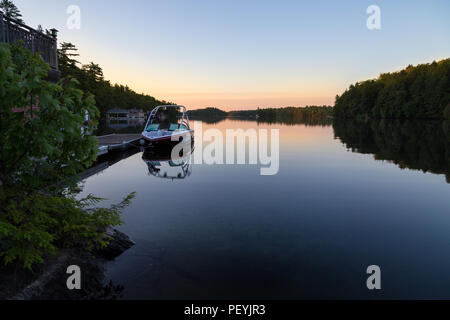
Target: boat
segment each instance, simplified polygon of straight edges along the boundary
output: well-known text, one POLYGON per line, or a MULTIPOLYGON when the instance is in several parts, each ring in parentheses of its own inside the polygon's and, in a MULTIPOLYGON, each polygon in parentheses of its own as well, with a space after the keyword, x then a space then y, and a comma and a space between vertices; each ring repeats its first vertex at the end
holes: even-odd
POLYGON ((180 142, 189 138, 192 140, 194 131, 190 127, 189 118, 187 114, 186 107, 177 105, 163 105, 155 108, 151 111, 142 134, 142 138, 149 143, 172 142, 180 142))

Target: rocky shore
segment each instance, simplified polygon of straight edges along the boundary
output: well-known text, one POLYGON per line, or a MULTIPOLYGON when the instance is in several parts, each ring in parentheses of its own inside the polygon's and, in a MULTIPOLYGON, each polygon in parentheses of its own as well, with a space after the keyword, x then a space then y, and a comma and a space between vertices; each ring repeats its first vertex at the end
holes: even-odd
POLYGON ((123 287, 105 282, 105 270, 106 264, 109 260, 113 260, 135 244, 130 237, 119 231, 111 228, 107 230, 107 234, 112 238, 108 247, 97 251, 93 254, 84 253, 77 250, 62 250, 58 256, 49 259, 43 264, 37 267, 32 271, 24 270, 22 265, 13 265, 6 267, 0 268, 0 300, 80 300, 103 299, 116 299, 120 297, 123 287), (66 284, 67 278, 71 275, 66 273, 67 267, 72 265, 76 265, 80 267, 81 273, 81 290, 69 290, 66 284))

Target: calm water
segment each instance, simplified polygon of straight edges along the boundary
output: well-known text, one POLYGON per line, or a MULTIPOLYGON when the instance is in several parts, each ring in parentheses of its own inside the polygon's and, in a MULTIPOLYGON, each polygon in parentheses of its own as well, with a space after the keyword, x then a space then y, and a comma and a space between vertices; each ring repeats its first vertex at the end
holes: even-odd
POLYGON ((450 153, 448 134, 441 123, 376 122, 371 124, 341 123, 331 126, 281 125, 227 120, 214 124, 203 124, 204 129, 267 128, 280 129, 280 172, 274 176, 261 176, 257 165, 193 165, 178 172, 181 179, 165 179, 163 170, 150 172, 141 152, 124 159, 85 181, 85 194, 91 193, 110 199, 105 203, 115 203, 134 190, 137 196, 123 215, 124 225, 118 228, 135 239, 136 245, 107 266, 107 278, 125 287, 123 299, 222 299, 375 298, 450 298, 450 200, 449 157, 450 153), (375 292, 366 289, 366 268, 373 264, 380 265, 382 273, 382 290, 375 292))

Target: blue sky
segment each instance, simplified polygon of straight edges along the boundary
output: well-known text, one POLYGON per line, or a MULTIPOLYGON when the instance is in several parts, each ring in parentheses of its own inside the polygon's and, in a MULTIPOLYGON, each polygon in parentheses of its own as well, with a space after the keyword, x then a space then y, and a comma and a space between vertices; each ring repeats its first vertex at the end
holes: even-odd
POLYGON ((244 1, 170 1, 131 0, 127 2, 114 0, 15 0, 26 23, 34 27, 41 23, 46 29, 54 27, 60 30, 59 40, 74 43, 79 49, 82 62, 94 61, 103 67, 106 78, 115 83, 126 84, 137 91, 146 93, 193 108, 212 106, 228 109, 252 109, 258 107, 304 106, 310 104, 333 104, 334 98, 353 82, 376 77, 381 73, 398 70, 410 64, 424 63, 450 57, 450 1, 343 0, 339 1, 244 1), (374 4, 381 8, 381 30, 368 30, 366 26, 366 8, 374 4), (69 30, 66 26, 68 15, 65 11, 69 5, 78 5, 81 10, 81 30, 69 30))

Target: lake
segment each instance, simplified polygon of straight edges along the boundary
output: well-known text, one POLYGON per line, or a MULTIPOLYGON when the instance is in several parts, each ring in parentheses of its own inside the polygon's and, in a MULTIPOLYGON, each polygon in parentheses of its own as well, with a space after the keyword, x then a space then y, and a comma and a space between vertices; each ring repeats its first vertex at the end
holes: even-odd
POLYGON ((124 224, 118 228, 134 239, 135 246, 107 265, 106 278, 115 284, 124 286, 123 299, 278 299, 367 298, 371 299, 412 298, 450 298, 450 144, 448 126, 439 122, 376 121, 365 123, 345 121, 322 125, 261 123, 228 119, 217 123, 203 123, 203 129, 216 128, 223 132, 227 129, 279 129, 279 171, 277 175, 261 176, 259 165, 222 165, 188 164, 182 167, 156 168, 159 160, 136 152, 85 180, 83 195, 91 193, 108 199, 104 204, 117 203, 130 192, 136 191, 137 196, 123 214, 124 224), (377 264, 381 270, 381 290, 368 290, 366 268, 377 264), (172 176, 170 170, 181 170, 172 176))

